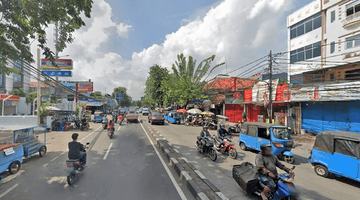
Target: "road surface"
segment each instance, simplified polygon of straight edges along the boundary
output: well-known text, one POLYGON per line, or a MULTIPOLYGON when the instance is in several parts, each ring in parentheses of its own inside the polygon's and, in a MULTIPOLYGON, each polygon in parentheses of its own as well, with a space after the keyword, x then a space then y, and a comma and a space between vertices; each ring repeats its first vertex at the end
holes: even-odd
POLYGON ((39 159, 38 155, 31 157, 22 167, 23 173, 12 180, 0 186, 0 199, 14 199, 18 200, 29 199, 115 199, 172 199, 176 200, 187 199, 193 199, 190 193, 180 181, 175 172, 162 161, 164 155, 156 153, 149 139, 140 124, 123 124, 119 130, 119 125, 117 125, 114 137, 111 141, 106 134, 106 130, 102 130, 101 124, 91 124, 92 129, 85 133, 82 132, 79 139, 83 143, 92 142, 88 154, 87 167, 80 176, 75 186, 69 186, 66 182, 66 176, 67 142, 70 140, 72 132, 53 132, 48 134, 49 140, 52 136, 55 141, 49 142, 48 147, 49 151, 45 157, 39 159), (57 134, 63 134, 67 137, 62 137, 57 134), (55 146, 58 143, 64 144, 55 146))

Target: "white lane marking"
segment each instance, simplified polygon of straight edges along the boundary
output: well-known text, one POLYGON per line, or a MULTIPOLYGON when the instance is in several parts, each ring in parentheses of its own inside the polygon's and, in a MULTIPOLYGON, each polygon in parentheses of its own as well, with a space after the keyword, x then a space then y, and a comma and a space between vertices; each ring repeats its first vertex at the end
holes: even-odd
POLYGON ((104 160, 106 160, 107 157, 113 144, 114 143, 111 143, 103 159, 104 160))
POLYGON ((182 200, 187 200, 187 199, 180 187, 171 173, 168 167, 160 155, 158 151, 154 145, 152 141, 147 133, 144 128, 142 124, 140 124, 145 133, 147 137, 154 149, 157 155, 165 169, 172 182, 180 196, 182 200))
POLYGON ((51 158, 51 162, 52 162, 58 158, 60 157, 58 156, 54 157, 52 160, 51 158))
POLYGON ((79 142, 81 142, 91 135, 101 127, 103 126, 101 126, 99 127, 89 134, 80 140, 79 142))
POLYGON ((3 197, 12 190, 16 188, 19 184, 16 184, 14 185, 10 188, 0 195, 0 199, 3 197))
POLYGON ((46 167, 49 163, 47 163, 42 166, 46 167))
POLYGON ((120 131, 121 126, 119 126, 118 131, 120 131))

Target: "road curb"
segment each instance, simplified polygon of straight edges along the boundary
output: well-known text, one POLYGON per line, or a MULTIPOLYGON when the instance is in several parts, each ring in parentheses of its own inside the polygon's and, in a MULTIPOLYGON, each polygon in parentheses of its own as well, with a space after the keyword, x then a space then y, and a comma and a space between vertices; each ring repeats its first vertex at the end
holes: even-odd
POLYGON ((197 183, 193 180, 189 174, 185 169, 173 155, 165 145, 165 143, 177 154, 190 168, 190 169, 194 171, 197 176, 201 178, 206 185, 214 192, 219 199, 224 200, 228 200, 228 198, 213 184, 192 164, 181 154, 179 150, 175 148, 173 144, 172 144, 161 135, 159 131, 143 123, 148 131, 151 133, 152 137, 156 140, 156 144, 160 149, 162 153, 166 156, 169 162, 170 166, 172 166, 182 181, 186 182, 187 187, 195 199, 206 200, 211 200, 204 192, 197 183))

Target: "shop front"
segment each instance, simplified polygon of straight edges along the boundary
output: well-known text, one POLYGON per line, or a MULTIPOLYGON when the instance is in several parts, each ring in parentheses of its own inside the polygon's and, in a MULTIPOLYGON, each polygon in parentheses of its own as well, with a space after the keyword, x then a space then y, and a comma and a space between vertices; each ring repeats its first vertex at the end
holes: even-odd
POLYGON ((17 108, 20 97, 18 96, 12 95, 14 96, 2 94, 0 96, 1 103, 0 106, 1 112, 3 112, 3 115, 12 115, 17 114, 17 108), (4 105, 4 110, 3 108, 4 105))

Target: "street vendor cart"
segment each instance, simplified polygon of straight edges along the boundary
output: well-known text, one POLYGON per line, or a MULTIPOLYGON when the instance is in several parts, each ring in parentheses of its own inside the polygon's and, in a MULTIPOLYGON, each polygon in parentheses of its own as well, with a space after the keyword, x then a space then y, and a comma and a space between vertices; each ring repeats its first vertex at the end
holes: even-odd
MULTIPOLYGON (((14 174, 18 172, 20 169, 23 162, 23 157, 24 153, 23 146, 19 143, 12 143, 8 144, 4 143, 0 145, 0 174, 8 170, 10 174, 14 174)), ((0 177, 0 182, 2 181, 2 177, 0 177)))

